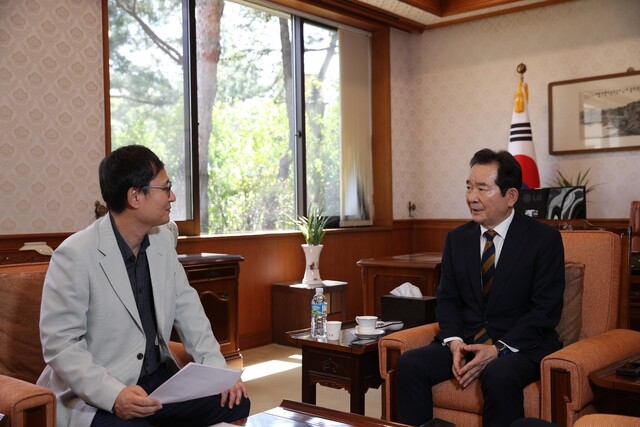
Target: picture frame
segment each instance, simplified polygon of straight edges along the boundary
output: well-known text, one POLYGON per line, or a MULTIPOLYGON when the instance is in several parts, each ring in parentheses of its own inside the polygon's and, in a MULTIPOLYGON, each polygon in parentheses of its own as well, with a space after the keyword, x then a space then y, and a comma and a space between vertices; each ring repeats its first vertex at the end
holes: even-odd
POLYGON ((549 120, 549 154, 565 154, 630 150, 640 149, 640 71, 630 71, 628 72, 554 82, 548 84, 549 120))

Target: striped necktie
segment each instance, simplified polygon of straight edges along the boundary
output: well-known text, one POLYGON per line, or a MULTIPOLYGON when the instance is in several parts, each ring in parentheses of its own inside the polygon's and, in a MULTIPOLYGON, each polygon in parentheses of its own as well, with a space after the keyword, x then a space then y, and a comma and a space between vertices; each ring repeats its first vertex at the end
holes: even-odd
POLYGON ((495 268, 495 247, 493 241, 494 237, 498 234, 493 230, 489 230, 484 233, 486 240, 483 251, 481 260, 483 295, 486 303, 487 295, 491 289, 495 268))
MULTIPOLYGON (((481 267, 483 291, 483 304, 486 306, 488 299, 488 295, 492 286, 495 269, 495 247, 493 241, 494 237, 498 234, 493 230, 488 230, 483 234, 486 239, 481 259, 481 267)), ((492 341, 484 327, 475 335, 474 342, 477 343, 482 343, 491 344, 492 341)))

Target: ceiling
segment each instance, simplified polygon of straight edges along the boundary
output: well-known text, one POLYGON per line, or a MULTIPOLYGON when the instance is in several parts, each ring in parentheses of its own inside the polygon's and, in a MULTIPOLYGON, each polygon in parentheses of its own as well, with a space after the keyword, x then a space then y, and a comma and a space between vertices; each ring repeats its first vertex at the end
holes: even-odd
POLYGON ((348 15, 357 16, 382 23, 409 32, 420 32, 432 28, 480 19, 554 4, 570 0, 313 0, 317 4, 321 4, 326 8, 341 12, 348 15))

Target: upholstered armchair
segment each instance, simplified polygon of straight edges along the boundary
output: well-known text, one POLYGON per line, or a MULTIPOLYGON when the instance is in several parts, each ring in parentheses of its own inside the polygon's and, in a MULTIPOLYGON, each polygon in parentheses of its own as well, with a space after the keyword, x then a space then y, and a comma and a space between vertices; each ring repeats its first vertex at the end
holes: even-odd
MULTIPOLYGON (((45 366, 43 358, 39 334, 39 325, 40 305, 44 280, 48 266, 47 261, 24 264, 0 265, 0 413, 6 415, 0 425, 15 427, 55 426, 55 396, 50 390, 34 385, 45 366)), ((170 349, 181 366, 193 360, 182 344, 170 341, 170 349)))
POLYGON ((47 389, 34 385, 45 365, 42 355, 38 326, 43 283, 48 266, 48 262, 0 266, 0 300, 2 304, 0 311, 0 413, 5 414, 5 419, 11 427, 24 426, 55 426, 55 395, 47 389))
POLYGON ((640 418, 622 415, 606 414, 588 414, 578 419, 574 425, 574 427, 638 427, 640 424, 640 418))
MULTIPOLYGON (((567 280, 569 281, 569 266, 581 265, 582 291, 576 292, 575 286, 567 286, 565 293, 565 308, 562 322, 566 325, 573 322, 577 341, 546 357, 541 363, 541 380, 527 386, 524 391, 525 401, 525 416, 544 419, 571 427, 580 416, 597 411, 593 405, 594 394, 587 377, 590 372, 640 353, 640 332, 619 328, 619 304, 621 281, 628 268, 623 268, 622 261, 629 258, 622 253, 628 250, 629 238, 606 231, 595 230, 561 231, 561 232, 565 249, 567 280), (567 305, 575 305, 578 309, 568 310, 567 305), (568 298, 568 292, 574 292, 575 296, 568 298), (573 315, 574 319, 565 319, 573 315)), ((397 420, 396 395, 396 361, 403 352, 430 343, 439 330, 437 322, 393 333, 381 339, 379 345, 380 374, 384 380, 383 391, 383 417, 389 420, 397 420)), ((454 380, 448 380, 433 387, 434 416, 451 422, 459 426, 480 426, 483 402, 481 389, 477 381, 465 390, 461 389, 454 380)))

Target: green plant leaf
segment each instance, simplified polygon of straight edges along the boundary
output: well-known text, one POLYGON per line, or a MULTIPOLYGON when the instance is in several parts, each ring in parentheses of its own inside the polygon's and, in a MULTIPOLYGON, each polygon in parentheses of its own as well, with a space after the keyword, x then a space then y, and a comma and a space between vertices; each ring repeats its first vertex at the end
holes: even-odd
POLYGON ((603 184, 597 184, 589 185, 589 181, 587 177, 590 171, 590 167, 583 173, 579 171, 577 176, 575 180, 572 178, 568 178, 563 175, 561 171, 557 170, 556 175, 552 184, 557 187, 564 187, 585 186, 585 192, 588 193, 594 190, 598 186, 603 184))
POLYGON ((294 224, 296 225, 303 235, 307 244, 312 245, 319 245, 321 242, 325 234, 325 227, 329 220, 329 216, 323 216, 323 209, 315 207, 310 207, 308 211, 308 216, 300 216, 294 220, 294 224))

